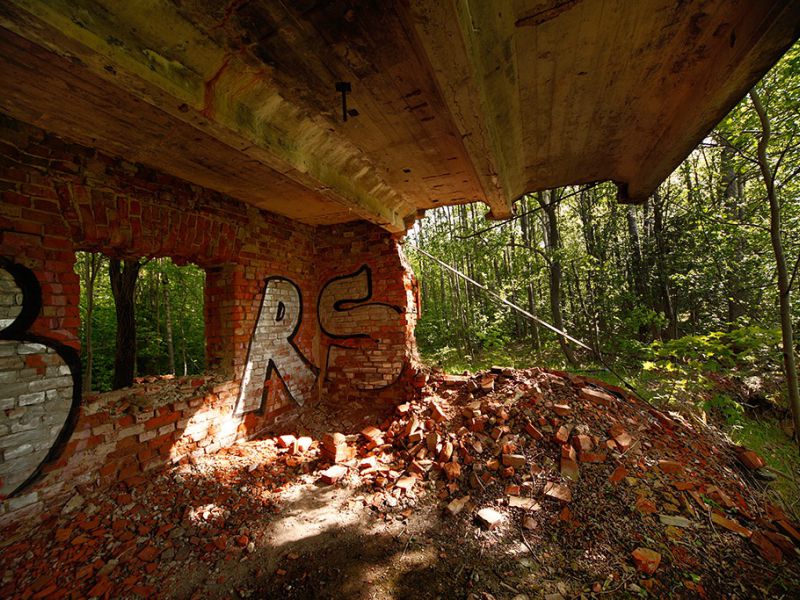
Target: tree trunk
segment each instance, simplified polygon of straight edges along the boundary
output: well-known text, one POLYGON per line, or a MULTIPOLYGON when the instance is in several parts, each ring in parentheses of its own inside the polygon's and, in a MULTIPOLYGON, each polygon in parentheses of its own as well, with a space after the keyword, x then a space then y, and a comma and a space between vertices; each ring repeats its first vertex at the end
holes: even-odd
POLYGON ((781 211, 774 185, 774 176, 766 152, 771 134, 770 122, 759 95, 754 89, 749 94, 760 121, 762 134, 758 144, 758 161, 768 197, 770 213, 770 235, 778 276, 778 287, 783 359, 788 391, 789 406, 793 417, 794 438, 800 445, 800 395, 794 350, 789 278, 780 229, 781 223, 781 211))
POLYGON ((677 335, 677 313, 669 284, 669 275, 667 267, 667 252, 664 238, 663 199, 660 191, 656 190, 653 195, 654 223, 654 234, 656 241, 656 261, 661 299, 661 308, 668 320, 666 339, 675 339, 677 335))
POLYGON ((184 324, 184 319, 182 318, 178 320, 181 337, 181 358, 183 369, 183 376, 188 376, 188 364, 186 351, 187 347, 187 343, 184 324))
POLYGON ((138 260, 125 260, 124 263, 118 259, 111 259, 109 263, 109 273, 112 292, 115 302, 117 326, 116 339, 116 346, 112 384, 114 390, 132 385, 135 371, 136 351, 135 291, 137 279, 141 265, 138 260))
MULTIPOLYGON (((641 306, 647 305, 646 298, 646 289, 643 257, 637 220, 633 205, 629 205, 626 212, 629 240, 631 284, 637 304, 641 306)), ((648 329, 646 324, 640 324, 638 334, 639 341, 645 341, 648 329)))
POLYGON ((84 390, 91 393, 92 387, 93 359, 93 323, 94 301, 96 277, 101 263, 102 257, 93 253, 88 252, 84 254, 84 277, 86 284, 87 303, 86 308, 86 313, 85 336, 84 346, 86 353, 86 362, 84 376, 84 390))
MULTIPOLYGON (((734 259, 726 265, 725 272, 727 311, 727 321, 730 330, 735 324, 745 313, 745 296, 744 281, 740 271, 744 258, 744 251, 739 227, 731 228, 730 236, 733 236, 733 249, 734 259)), ((738 194, 738 188, 733 163, 734 149, 723 140, 720 156, 721 185, 720 190, 720 203, 724 210, 725 217, 730 221, 742 221, 741 209, 738 194)))
MULTIPOLYGON (((545 198, 545 193, 540 192, 536 197, 546 217, 546 247, 548 251, 549 259, 550 299, 553 325, 560 330, 564 330, 561 302, 562 268, 560 257, 560 238, 557 220, 557 203, 548 200, 552 199, 552 192, 547 193, 548 199, 545 198)), ((558 341, 567 361, 572 365, 576 364, 574 353, 571 347, 565 338, 558 336, 558 341)))
POLYGON ((168 354, 168 367, 169 373, 174 375, 176 373, 175 360, 175 356, 173 340, 173 329, 169 290, 169 281, 166 275, 163 275, 162 281, 163 285, 163 297, 165 317, 165 338, 168 354))
MULTIPOLYGON (((537 309, 535 292, 532 280, 527 286, 528 304, 528 310, 532 315, 537 316, 537 309)), ((531 322, 532 332, 532 337, 534 349, 538 351, 541 349, 541 344, 539 326, 537 322, 533 321, 531 322)))

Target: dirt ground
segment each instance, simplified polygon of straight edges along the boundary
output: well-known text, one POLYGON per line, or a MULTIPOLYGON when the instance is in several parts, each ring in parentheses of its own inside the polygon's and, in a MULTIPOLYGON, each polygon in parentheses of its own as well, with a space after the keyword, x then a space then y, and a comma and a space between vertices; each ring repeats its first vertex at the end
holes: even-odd
POLYGON ((636 597, 800 597, 796 528, 789 517, 766 500, 764 489, 712 431, 694 429, 616 392, 594 388, 582 380, 535 370, 482 376, 447 386, 432 384, 420 398, 397 410, 355 405, 344 408, 310 407, 266 436, 166 470, 136 489, 118 488, 76 494, 61 511, 29 530, 2 532, 0 597, 17 598, 343 598, 366 599, 423 598, 498 599, 636 597), (346 467, 332 485, 323 443, 330 432, 341 432, 338 449, 350 453, 340 462, 346 467), (634 555, 643 548, 660 556, 652 573, 634 555), (500 521, 490 527, 477 516, 483 508, 494 508, 500 521), (290 440, 310 436, 308 450, 290 440))

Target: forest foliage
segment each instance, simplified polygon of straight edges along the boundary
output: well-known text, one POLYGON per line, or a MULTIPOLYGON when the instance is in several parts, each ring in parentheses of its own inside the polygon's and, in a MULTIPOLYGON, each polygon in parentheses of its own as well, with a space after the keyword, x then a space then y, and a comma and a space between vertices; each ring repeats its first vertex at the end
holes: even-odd
POLYGON ((516 366, 544 365, 581 370, 620 381, 603 370, 604 363, 625 374, 650 401, 693 408, 705 416, 710 412, 739 427, 749 396, 764 397, 787 431, 788 400, 783 364, 777 265, 770 235, 770 207, 765 177, 759 160, 760 140, 773 181, 789 287, 786 300, 795 300, 789 316, 795 331, 800 330, 800 120, 800 46, 795 46, 737 107, 705 139, 642 206, 620 205, 613 183, 566 187, 526 195, 516 204, 516 218, 502 222, 486 221, 479 205, 448 206, 430 211, 412 230, 407 249, 421 286, 423 314, 416 331, 422 357, 451 371, 472 370, 498 363, 516 366), (414 249, 421 248, 514 303, 585 342, 592 352, 579 348, 496 301, 414 249), (762 104, 772 135, 766 136, 753 99, 762 104), (721 380, 738 385, 739 394, 725 388, 721 380))
MULTIPOLYGON (((478 205, 449 206, 431 211, 412 231, 408 251, 421 284, 424 315, 417 329, 418 342, 427 355, 444 360, 462 354, 469 355, 523 341, 534 350, 545 354, 555 346, 556 336, 491 300, 486 294, 414 252, 414 243, 534 314, 540 315, 587 342, 595 352, 625 359, 641 355, 654 342, 746 328, 776 329, 777 325, 775 260, 770 249, 769 214, 764 184, 754 157, 760 131, 750 99, 744 99, 641 207, 617 202, 615 186, 610 183, 555 189, 524 196, 517 204, 517 218, 495 223, 486 220, 478 205)), ((800 245, 800 49, 796 46, 759 85, 772 119, 773 137, 770 149, 777 177, 776 188, 782 204, 782 235, 792 274, 796 276, 800 245)), ((793 321, 800 322, 800 312, 794 310, 793 321)))
MULTIPOLYGON (((204 321, 204 294, 205 272, 195 265, 178 266, 170 258, 157 258, 149 260, 140 259, 134 294, 134 312, 136 324, 136 342, 134 346, 134 376, 174 374, 179 375, 203 373, 205 358, 204 321)), ((107 391, 111 389, 114 376, 114 362, 116 350, 117 317, 109 272, 110 259, 102 254, 79 252, 75 268, 81 278, 81 320, 82 364, 87 371, 84 375, 84 387, 89 391, 107 391), (90 295, 94 296, 90 315, 90 295)))

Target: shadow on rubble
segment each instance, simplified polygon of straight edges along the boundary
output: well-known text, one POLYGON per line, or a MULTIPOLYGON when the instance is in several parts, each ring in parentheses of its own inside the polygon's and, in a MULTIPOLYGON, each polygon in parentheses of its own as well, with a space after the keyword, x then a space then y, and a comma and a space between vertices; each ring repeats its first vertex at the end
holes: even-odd
MULTIPOLYGON (((294 481, 287 481, 280 504, 267 501, 258 509, 257 503, 243 501, 243 497, 252 487, 233 484, 239 493, 218 497, 214 503, 208 496, 197 496, 186 502, 176 502, 175 508, 183 514, 180 523, 182 535, 174 540, 176 548, 192 546, 191 554, 183 557, 183 568, 173 569, 162 563, 158 578, 168 585, 168 595, 177 598, 210 598, 237 597, 301 599, 306 598, 450 598, 454 587, 464 591, 471 574, 453 559, 444 561, 430 535, 434 525, 430 511, 423 510, 411 520, 392 514, 387 515, 364 507, 358 488, 294 481), (227 535, 232 542, 223 547, 219 540, 227 535)), ((203 483, 193 476, 188 489, 214 487, 219 483, 210 479, 203 483)))
MULTIPOLYGON (((469 534, 473 528, 468 522, 442 524, 442 516, 436 505, 419 507, 409 519, 398 512, 385 513, 363 506, 360 488, 321 485, 317 483, 300 483, 287 491, 287 497, 277 510, 263 514, 259 522, 251 522, 246 534, 256 542, 254 551, 224 549, 205 554, 187 570, 176 571, 169 582, 170 596, 178 598, 246 598, 386 600, 400 598, 465 598, 470 591, 491 590, 498 594, 513 589, 500 583, 520 559, 505 550, 485 553, 486 537, 477 539, 469 534)), ((236 515, 230 514, 229 521, 233 527, 236 515)))
MULTIPOLYGON (((754 579, 769 589, 792 565, 773 566, 758 560, 750 542, 737 535, 721 535, 699 516, 688 535, 675 529, 668 537, 658 515, 638 510, 641 498, 654 498, 663 506, 678 502, 653 468, 611 485, 612 461, 585 466, 568 507, 540 492, 564 451, 551 440, 526 442, 526 451, 539 470, 531 479, 536 507, 505 506, 509 479, 492 476, 479 485, 449 482, 438 472, 403 487, 391 485, 408 467, 402 451, 384 465, 394 473, 383 479, 353 468, 333 485, 321 485, 318 471, 331 463, 319 460, 317 450, 296 452, 287 440, 261 439, 239 444, 163 471, 152 471, 146 481, 87 494, 80 507, 61 514, 37 527, 26 540, 3 547, 2 570, 15 574, 0 591, 2 597, 33 597, 55 587, 76 597, 267 598, 368 598, 376 600, 395 598, 512 598, 524 592, 530 598, 550 593, 573 598, 581 595, 636 594, 649 582, 654 596, 691 596, 685 584, 699 577, 728 587, 708 596, 720 597, 739 587, 752 596, 754 579), (665 552, 658 579, 641 577, 631 565, 632 548, 656 543, 665 552), (475 509, 495 506, 505 518, 490 531, 476 525, 475 509), (471 507, 453 516, 445 515, 443 498, 461 498, 471 496, 471 507), (41 564, 54 565, 42 576, 41 564)), ((320 438, 322 433, 337 431, 353 437, 367 425, 382 426, 382 409, 359 406, 345 408, 324 406, 306 407, 295 419, 278 424, 273 433, 320 438)), ((574 409, 586 413, 582 422, 596 431, 608 430, 607 405, 600 409, 572 398, 574 409)), ((674 438, 641 430, 642 440, 660 452, 674 438)), ((620 404, 614 422, 641 417, 630 404, 620 404)), ((697 446, 710 443, 694 435, 685 439, 693 457, 697 446)), ((523 416, 515 409, 503 419, 519 428, 523 416)), ((718 485, 726 476, 703 470, 718 485)), ((448 427, 462 435, 458 416, 448 427)), ((543 402, 535 410, 550 411, 543 402)))
POLYGON ((369 506, 369 489, 344 485, 326 486, 304 475, 302 466, 282 480, 280 502, 260 495, 258 482, 271 477, 269 468, 253 470, 236 481, 199 465, 196 472, 185 474, 186 501, 176 502, 174 517, 185 531, 177 545, 192 547, 192 555, 174 570, 162 565, 157 577, 169 587, 169 596, 179 598, 217 598, 238 597, 295 599, 316 598, 388 599, 401 598, 464 598, 473 593, 489 592, 501 597, 511 597, 522 591, 576 591, 575 583, 601 579, 619 568, 607 559, 621 549, 608 547, 606 535, 597 535, 596 553, 591 561, 585 556, 586 546, 571 549, 569 543, 551 541, 557 530, 528 533, 526 544, 514 526, 498 532, 480 530, 470 518, 444 518, 439 503, 422 493, 411 510, 369 506), (215 545, 227 536, 231 543, 215 545), (238 541, 242 535, 252 547, 238 541))

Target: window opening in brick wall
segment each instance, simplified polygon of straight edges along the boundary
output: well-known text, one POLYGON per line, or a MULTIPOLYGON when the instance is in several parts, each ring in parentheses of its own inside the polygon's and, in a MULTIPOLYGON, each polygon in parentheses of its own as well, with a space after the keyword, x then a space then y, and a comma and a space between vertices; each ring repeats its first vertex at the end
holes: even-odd
POLYGON ((204 270, 193 264, 179 265, 169 258, 140 259, 136 261, 116 261, 100 253, 78 252, 76 266, 81 282, 80 310, 81 314, 81 355, 84 380, 84 391, 108 391, 120 386, 115 384, 115 358, 117 354, 117 331, 119 320, 110 276, 116 264, 120 273, 128 272, 128 282, 133 284, 133 310, 135 318, 135 335, 123 335, 126 344, 135 337, 122 364, 132 366, 134 383, 149 376, 174 375, 181 376, 199 374, 205 371, 204 270))

